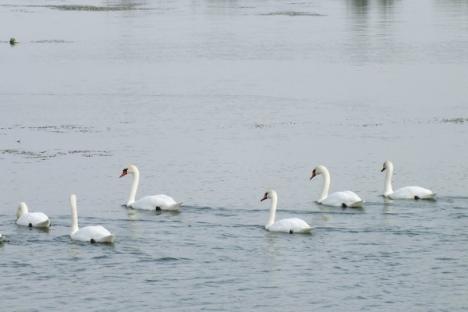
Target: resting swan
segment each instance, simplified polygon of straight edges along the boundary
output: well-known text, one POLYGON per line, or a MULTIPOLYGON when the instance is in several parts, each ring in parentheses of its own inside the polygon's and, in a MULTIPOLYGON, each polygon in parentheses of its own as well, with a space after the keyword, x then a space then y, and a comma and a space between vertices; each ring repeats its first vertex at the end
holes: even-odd
POLYGON ((77 206, 77 202, 76 195, 72 194, 70 197, 70 201, 72 212, 72 226, 70 234, 71 239, 81 241, 93 243, 113 243, 114 236, 106 229, 102 225, 92 226, 87 226, 79 229, 78 223, 77 206))
POLYGON ((128 174, 133 174, 133 182, 131 188, 130 194, 126 206, 130 208, 146 210, 170 210, 174 211, 179 210, 182 204, 181 202, 177 202, 171 197, 163 194, 157 195, 147 196, 143 197, 138 200, 135 200, 136 195, 139 183, 139 178, 140 174, 137 166, 133 165, 129 165, 127 168, 123 169, 122 174, 119 176, 122 177, 128 174))
POLYGON ((422 187, 416 186, 408 186, 400 188, 393 192, 392 183, 392 179, 394 168, 393 163, 388 160, 384 162, 381 172, 386 171, 385 182, 385 188, 383 196, 387 198, 394 199, 416 199, 414 200, 423 199, 434 199, 436 194, 430 190, 422 187))
POLYGON ((275 218, 277 206, 278 199, 276 191, 270 190, 265 193, 261 201, 268 199, 272 199, 272 205, 270 211, 270 215, 267 224, 265 225, 265 229, 272 232, 284 232, 292 234, 295 233, 310 233, 312 229, 311 226, 301 219, 297 218, 293 218, 283 219, 275 222, 275 218))
POLYGON ((50 221, 47 215, 41 212, 29 212, 27 205, 22 201, 17 209, 16 218, 17 216, 16 224, 18 225, 31 227, 44 228, 48 228, 50 225, 50 221))
POLYGON ((340 207, 347 208, 345 207, 357 208, 361 208, 363 204, 363 200, 355 193, 351 191, 347 191, 335 192, 329 195, 330 181, 330 175, 328 170, 325 166, 320 165, 313 169, 310 179, 311 180, 316 176, 320 175, 324 175, 324 182, 322 192, 320 197, 317 202, 324 205, 329 206, 340 207))

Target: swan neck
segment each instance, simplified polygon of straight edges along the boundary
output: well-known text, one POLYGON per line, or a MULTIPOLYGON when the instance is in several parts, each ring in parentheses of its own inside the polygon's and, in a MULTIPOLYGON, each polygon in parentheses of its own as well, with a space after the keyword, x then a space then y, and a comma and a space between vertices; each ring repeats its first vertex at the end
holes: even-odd
POLYGON ((326 168, 323 171, 323 177, 324 179, 322 192, 320 197, 319 202, 323 201, 324 200, 328 197, 330 186, 331 180, 329 172, 326 168))
POLYGON ((71 234, 73 234, 78 231, 79 228, 78 223, 77 207, 76 203, 76 199, 73 199, 72 197, 71 201, 72 219, 72 223, 71 234))
POLYGON ((272 195, 272 203, 270 211, 270 215, 266 226, 267 227, 271 226, 275 221, 277 205, 278 201, 277 195, 278 194, 274 193, 272 195))
POLYGON ((128 200, 127 205, 128 206, 135 202, 136 194, 138 189, 139 181, 139 177, 140 175, 138 169, 136 169, 133 174, 133 180, 130 193, 128 200))
POLYGON ((385 181, 384 188, 384 196, 387 196, 393 193, 392 182, 393 171, 393 167, 391 166, 388 167, 386 171, 385 181))
POLYGON ((21 217, 29 212, 28 208, 26 204, 27 203, 21 202, 17 210, 16 214, 17 220, 21 217))

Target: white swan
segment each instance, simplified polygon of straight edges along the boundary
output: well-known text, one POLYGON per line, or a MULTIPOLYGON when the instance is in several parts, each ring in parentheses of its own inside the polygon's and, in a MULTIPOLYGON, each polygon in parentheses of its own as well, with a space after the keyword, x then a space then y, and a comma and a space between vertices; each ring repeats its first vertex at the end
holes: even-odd
POLYGON ((311 180, 316 176, 320 175, 324 175, 324 182, 322 192, 320 197, 317 202, 324 205, 328 206, 341 207, 345 208, 347 207, 356 208, 360 208, 363 204, 363 200, 355 193, 351 191, 347 191, 335 192, 329 195, 329 191, 331 180, 329 172, 327 168, 322 165, 320 165, 313 169, 310 179, 311 180))
POLYGON ((384 162, 381 172, 386 171, 385 182, 385 188, 383 196, 387 198, 394 199, 416 199, 414 200, 423 199, 434 199, 436 194, 430 190, 422 187, 416 186, 409 186, 400 188, 393 192, 392 183, 392 179, 394 168, 393 163, 388 160, 384 162))
POLYGON ((265 193, 261 201, 268 199, 272 199, 272 205, 270 211, 270 215, 267 224, 265 225, 265 229, 272 232, 284 232, 292 234, 295 233, 308 233, 312 230, 311 226, 301 219, 297 218, 293 218, 283 219, 275 222, 276 211, 278 199, 276 191, 270 190, 265 193))
POLYGON ((16 224, 23 226, 35 227, 40 228, 48 228, 50 225, 50 221, 47 215, 41 212, 29 212, 27 205, 22 201, 17 209, 16 218, 17 216, 16 224))
POLYGON ((127 168, 123 169, 122 174, 119 176, 122 177, 128 174, 133 174, 133 182, 131 188, 130 194, 126 206, 130 208, 146 210, 170 210, 174 211, 179 210, 182 204, 181 202, 177 202, 171 197, 163 194, 157 195, 147 196, 143 197, 138 200, 135 200, 136 195, 139 183, 139 177, 140 175, 137 166, 133 165, 129 165, 127 168))
POLYGON ((70 234, 71 239, 81 241, 95 243, 112 243, 114 238, 114 237, 107 229, 100 225, 94 226, 87 226, 79 229, 78 223, 77 206, 77 202, 76 195, 72 194, 70 197, 70 201, 72 212, 72 226, 70 234))
POLYGON ((0 243, 4 242, 3 241, 3 237, 1 233, 0 235, 0 243))

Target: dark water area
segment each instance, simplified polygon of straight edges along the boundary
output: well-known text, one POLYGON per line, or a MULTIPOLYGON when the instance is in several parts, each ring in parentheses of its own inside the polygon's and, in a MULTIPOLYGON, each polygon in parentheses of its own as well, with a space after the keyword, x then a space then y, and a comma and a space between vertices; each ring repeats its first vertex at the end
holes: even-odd
POLYGON ((0 191, 0 232, 7 240, 0 247, 0 305, 2 311, 87 310, 97 311, 134 310, 193 311, 288 311, 301 309, 327 311, 468 311, 468 259, 466 226, 468 222, 468 147, 468 2, 460 0, 432 1, 211 1, 0 1, 0 158, 2 177, 0 191), (128 198, 131 180, 117 177, 130 162, 138 165, 141 173, 139 196, 164 193, 186 204, 180 213, 158 213, 129 210, 121 206, 128 198), (332 191, 353 190, 366 201, 363 209, 326 208, 316 204, 322 185, 321 178, 309 182, 310 171, 320 163, 331 169, 332 191), (312 235, 290 235, 265 232, 269 203, 258 202, 265 191, 272 188, 279 192, 278 218, 300 217, 314 227, 312 235), (385 201, 381 196, 385 180, 380 168, 387 158, 395 163, 394 187, 419 184, 438 193, 437 201, 385 201), (77 193, 80 225, 102 224, 116 235, 113 246, 71 242, 69 193, 77 193), (32 210, 47 213, 53 222, 49 232, 16 227, 15 210, 20 201, 26 201, 32 210), (15 37, 18 43, 10 47, 9 37, 15 37))

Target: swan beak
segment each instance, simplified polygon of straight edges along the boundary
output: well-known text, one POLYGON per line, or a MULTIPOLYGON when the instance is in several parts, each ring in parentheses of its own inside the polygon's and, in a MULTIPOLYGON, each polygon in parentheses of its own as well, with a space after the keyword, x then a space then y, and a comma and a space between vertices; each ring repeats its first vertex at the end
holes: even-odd
POLYGON ((310 178, 309 180, 312 180, 316 175, 317 174, 313 173, 310 178))
POLYGON ((384 172, 386 169, 384 166, 381 170, 381 172, 384 172))
POLYGON ((119 177, 120 178, 128 174, 127 173, 126 171, 125 171, 123 171, 119 177))
POLYGON ((264 196, 260 201, 262 202, 263 201, 267 199, 267 196, 264 196))

